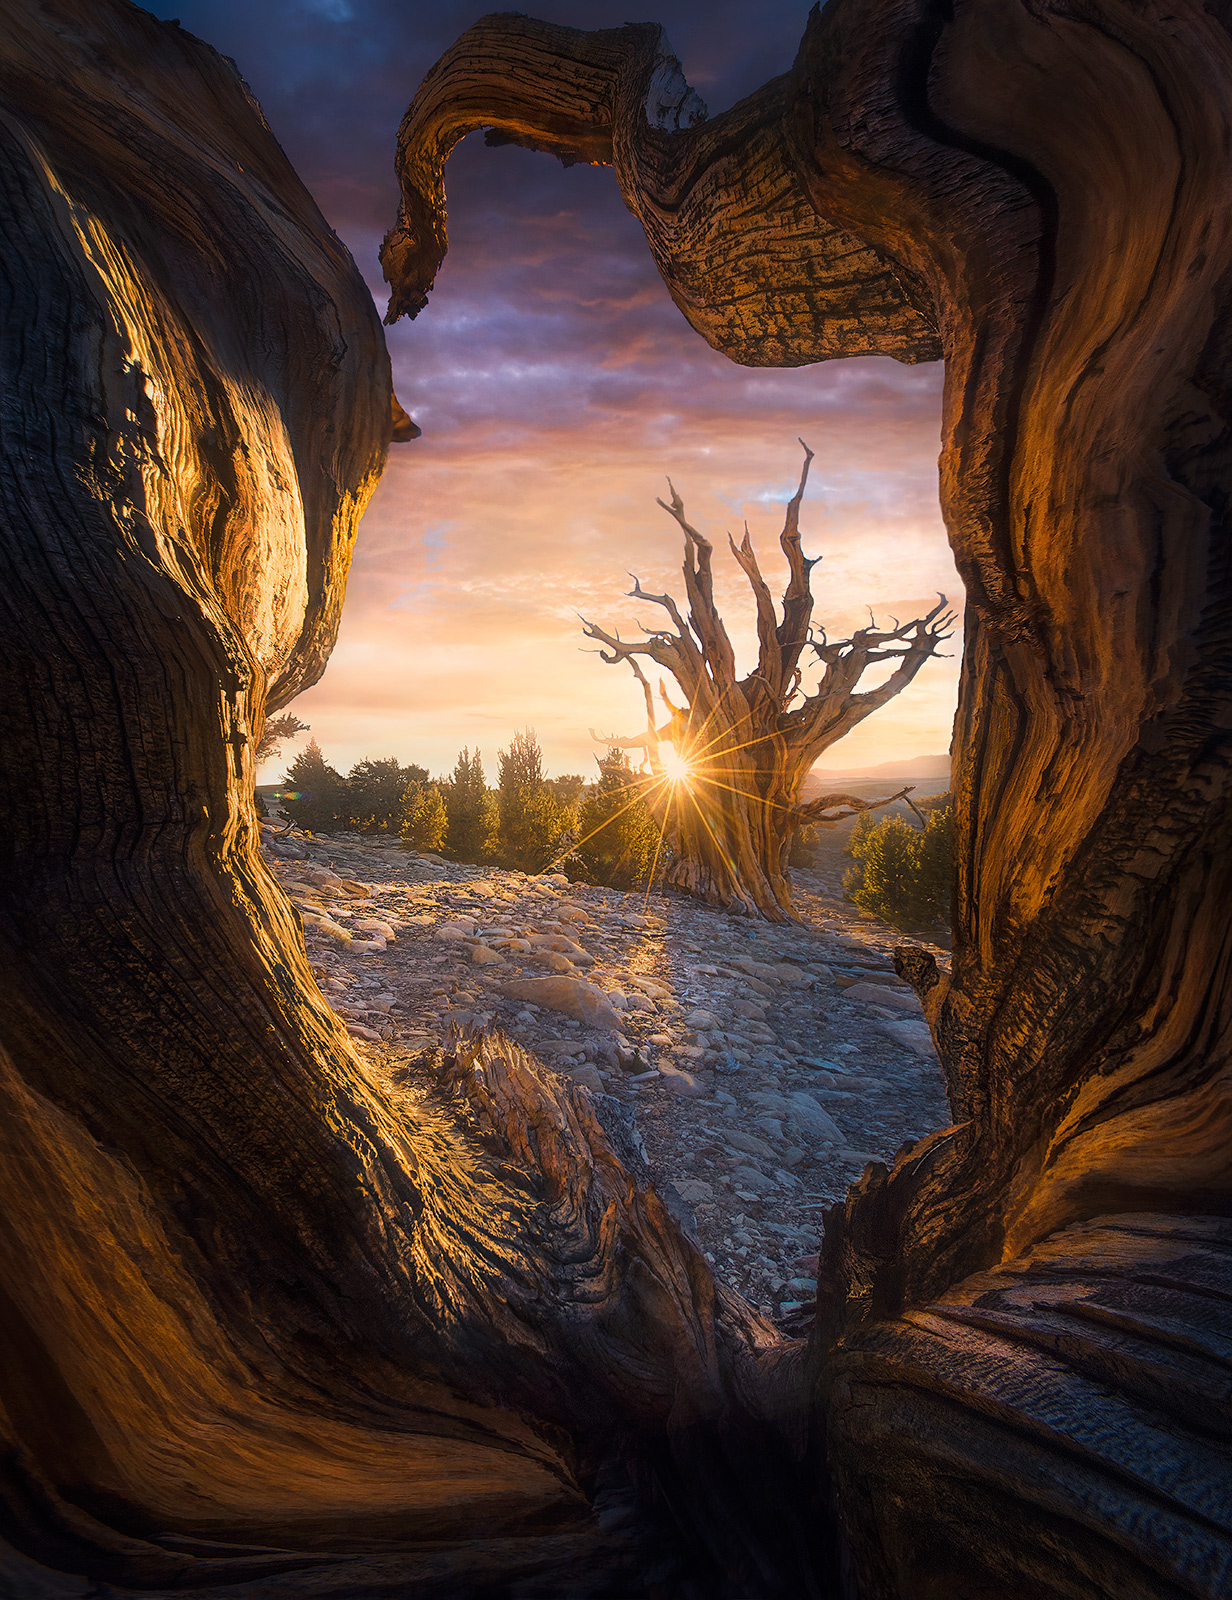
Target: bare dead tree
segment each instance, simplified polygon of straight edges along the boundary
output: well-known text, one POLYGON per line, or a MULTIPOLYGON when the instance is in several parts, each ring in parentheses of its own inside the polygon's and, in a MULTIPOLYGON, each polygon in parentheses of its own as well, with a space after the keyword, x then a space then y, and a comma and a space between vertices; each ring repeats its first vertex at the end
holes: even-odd
POLYGON ((794 831, 809 822, 832 823, 855 812, 880 808, 908 791, 870 803, 845 794, 827 794, 801 804, 801 785, 821 754, 909 685, 945 639, 951 620, 944 597, 924 616, 883 631, 872 624, 849 639, 833 640, 812 626, 811 572, 818 562, 803 555, 798 518, 814 453, 801 441, 805 457, 797 490, 788 503, 780 543, 790 571, 779 614, 760 570, 746 524, 741 544, 727 538, 733 556, 748 580, 756 607, 758 658, 753 671, 739 678, 733 646, 714 601, 711 542, 687 520, 682 499, 669 479, 670 502, 658 501, 684 532, 683 574, 688 607, 687 622, 670 595, 647 593, 636 579, 629 597, 663 607, 673 626, 632 643, 594 623, 584 622, 584 634, 600 643, 604 662, 628 662, 644 689, 648 721, 644 744, 655 780, 645 790, 673 847, 664 880, 669 887, 739 912, 781 921, 794 915, 787 860, 794 831), (686 702, 676 708, 660 686, 670 719, 656 729, 652 693, 637 657, 647 658, 674 675, 686 702), (875 689, 858 689, 867 670, 890 661, 899 663, 875 689), (822 665, 822 676, 810 693, 804 688, 806 650, 822 665), (665 768, 658 749, 665 742, 674 752, 675 764, 665 768))

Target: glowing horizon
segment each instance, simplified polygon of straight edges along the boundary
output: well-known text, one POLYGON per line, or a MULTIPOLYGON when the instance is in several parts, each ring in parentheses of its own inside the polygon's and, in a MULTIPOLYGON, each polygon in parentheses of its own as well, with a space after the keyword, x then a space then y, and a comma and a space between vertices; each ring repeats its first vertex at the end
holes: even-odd
MULTIPOLYGON (((550 772, 596 773, 590 726, 632 735, 646 724, 641 690, 629 673, 585 654, 576 613, 630 632, 643 609, 625 598, 631 572, 682 601, 679 530, 655 502, 672 476, 692 521, 716 542, 716 595, 744 671, 755 661, 752 600, 725 544, 748 521, 767 582, 780 594, 782 506, 798 482, 801 436, 817 452, 800 522, 806 552, 824 557, 814 574, 817 622, 844 637, 876 615, 921 615, 944 590, 961 613, 962 598, 936 499, 942 369, 870 357, 792 369, 741 369, 709 349, 670 300, 610 170, 560 163, 517 147, 487 148, 476 134, 457 147, 447 169, 450 249, 425 312, 387 330, 396 389, 424 437, 395 449, 360 532, 337 648, 321 682, 293 704, 335 767, 389 755, 447 773, 464 745, 482 750, 488 776, 516 728, 534 727, 550 772)), ((391 163, 399 121, 420 76, 475 15, 458 0, 412 9, 387 0, 281 0, 267 8, 226 0, 151 1, 237 61, 298 171, 385 305, 376 249, 398 206, 391 163)), ((655 5, 690 79, 715 113, 790 66, 806 19, 798 6, 767 0, 753 41, 739 16, 684 0, 655 5)), ((912 686, 821 759, 847 768, 946 751, 955 704, 958 639, 953 660, 928 662, 912 686)), ((544 19, 582 28, 620 25, 625 13, 598 0, 551 0, 532 9, 544 19)), ((296 745, 258 775, 277 782, 296 745)))

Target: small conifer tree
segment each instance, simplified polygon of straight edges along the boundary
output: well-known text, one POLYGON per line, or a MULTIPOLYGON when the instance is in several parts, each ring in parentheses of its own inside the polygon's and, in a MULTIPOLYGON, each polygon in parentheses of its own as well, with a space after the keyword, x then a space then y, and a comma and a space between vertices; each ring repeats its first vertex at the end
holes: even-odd
POLYGON ((448 854, 459 860, 478 862, 487 859, 491 850, 497 822, 495 801, 487 787, 480 751, 470 752, 467 746, 460 754, 451 779, 443 787, 447 819, 445 846, 448 854))
POLYGON ((499 815, 499 849, 502 863, 530 874, 542 870, 567 847, 569 834, 576 825, 576 813, 562 802, 543 772, 542 755, 532 728, 514 733, 509 749, 498 751, 499 771, 498 799, 499 815))
POLYGON ((329 832, 347 826, 349 807, 346 780, 338 771, 327 764, 317 741, 313 739, 288 767, 284 780, 284 788, 277 801, 281 808, 298 826, 311 832, 329 832))
POLYGON ((447 808, 439 786, 434 783, 416 783, 409 788, 404 797, 401 819, 401 834, 404 842, 417 850, 434 853, 439 852, 444 845, 448 826, 447 808))
POLYGON ((407 801, 413 799, 413 791, 428 778, 427 769, 412 765, 404 767, 394 758, 361 760, 352 767, 347 778, 351 826, 368 833, 400 833, 407 801))
POLYGON ((875 822, 867 812, 854 825, 847 849, 856 862, 843 879, 847 896, 856 904, 899 926, 930 926, 948 919, 950 906, 952 849, 952 813, 948 804, 928 811, 923 829, 912 826, 900 817, 889 816, 875 822))
POLYGON ((576 852, 589 879, 611 886, 628 888, 646 884, 652 870, 660 832, 624 750, 614 747, 607 756, 598 758, 599 780, 587 791, 581 806, 579 820, 580 839, 576 852))

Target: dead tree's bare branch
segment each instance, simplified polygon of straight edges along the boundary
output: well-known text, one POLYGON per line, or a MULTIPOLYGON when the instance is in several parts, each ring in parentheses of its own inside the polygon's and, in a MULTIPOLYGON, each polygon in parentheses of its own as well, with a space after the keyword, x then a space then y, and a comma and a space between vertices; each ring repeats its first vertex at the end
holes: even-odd
POLYGON ((670 595, 645 591, 636 576, 630 596, 665 609, 677 632, 642 629, 645 637, 634 644, 587 622, 585 633, 605 646, 604 661, 627 661, 642 685, 649 729, 657 742, 670 742, 690 764, 686 789, 673 799, 672 842, 676 854, 667 881, 730 906, 754 906, 765 916, 790 915, 790 889, 780 867, 790 832, 808 820, 836 821, 821 814, 841 803, 866 811, 905 797, 905 792, 874 803, 841 796, 800 807, 797 802, 803 780, 821 754, 864 718, 907 686, 945 638, 952 619, 943 596, 927 615, 879 629, 874 618, 850 638, 830 641, 824 628, 813 629, 810 574, 817 561, 803 555, 798 519, 814 453, 801 441, 805 456, 797 489, 787 506, 780 542, 789 570, 780 613, 759 566, 747 525, 741 543, 728 536, 729 548, 750 585, 756 608, 758 660, 753 672, 738 680, 734 652, 714 599, 711 543, 687 518, 683 498, 669 478, 670 501, 659 501, 685 535, 682 569, 688 605, 686 617, 670 595), (685 703, 678 708, 659 684, 670 722, 656 731, 651 690, 638 658, 653 660, 679 683, 685 703), (805 689, 801 655, 809 645, 824 670, 812 692, 805 689), (884 683, 871 691, 858 690, 867 669, 890 660, 897 664, 884 683))

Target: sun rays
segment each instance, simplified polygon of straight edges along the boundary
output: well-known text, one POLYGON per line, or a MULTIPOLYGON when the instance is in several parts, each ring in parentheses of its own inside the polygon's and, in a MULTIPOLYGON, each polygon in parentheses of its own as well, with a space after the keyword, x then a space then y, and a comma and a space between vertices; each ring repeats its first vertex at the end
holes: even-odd
POLYGON ((693 775, 693 766, 688 757, 672 749, 668 754, 662 757, 660 763, 665 777, 673 784, 687 783, 693 775))

